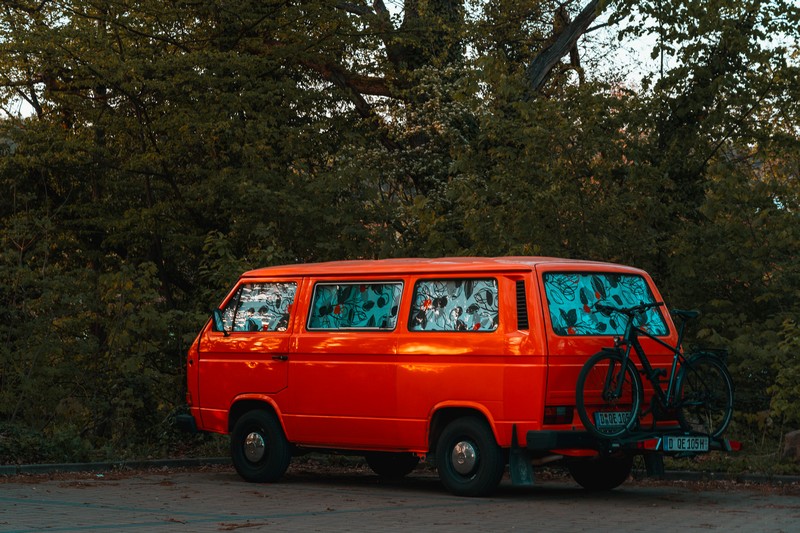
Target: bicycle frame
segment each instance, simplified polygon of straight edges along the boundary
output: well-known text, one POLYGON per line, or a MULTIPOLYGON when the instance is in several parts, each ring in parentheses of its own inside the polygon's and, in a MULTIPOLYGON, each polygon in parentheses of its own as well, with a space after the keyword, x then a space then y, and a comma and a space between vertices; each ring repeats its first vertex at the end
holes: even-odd
MULTIPOLYGON (((662 407, 669 408, 674 407, 674 395, 676 384, 678 366, 684 363, 685 357, 682 351, 682 342, 687 319, 682 319, 678 332, 678 337, 676 345, 672 346, 646 331, 634 325, 634 319, 632 315, 627 322, 626 329, 622 337, 615 337, 615 348, 619 349, 624 345, 623 356, 623 362, 620 368, 620 378, 622 378, 632 349, 635 351, 645 375, 653 387, 656 396, 662 407), (665 392, 659 380, 660 371, 653 368, 638 338, 641 334, 673 352, 673 357, 668 384, 665 392)), ((621 394, 622 379, 617 379, 618 387, 617 394, 621 394)))

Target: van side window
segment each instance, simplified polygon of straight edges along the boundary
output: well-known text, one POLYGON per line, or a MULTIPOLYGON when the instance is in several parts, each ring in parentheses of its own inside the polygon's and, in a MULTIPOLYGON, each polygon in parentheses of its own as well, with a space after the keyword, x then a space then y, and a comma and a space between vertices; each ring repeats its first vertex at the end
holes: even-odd
POLYGON ((223 323, 226 331, 283 331, 287 329, 290 316, 290 307, 294 300, 297 284, 293 282, 281 283, 249 283, 241 286, 223 309, 223 323))
POLYGON ((498 326, 498 282, 494 279, 449 279, 445 280, 421 280, 416 283, 410 316, 409 331, 463 331, 488 332, 496 330, 498 326))
MULTIPOLYGON (((593 305, 598 302, 613 306, 624 307, 653 302, 654 298, 644 278, 637 275, 605 273, 557 273, 545 273, 543 276, 550 317, 554 332, 558 335, 570 336, 575 335, 624 335, 625 318, 617 314, 606 315, 594 310, 593 305)), ((658 308, 653 308, 640 316, 636 324, 655 335, 668 335, 668 329, 658 308)))
POLYGON ((398 309, 403 287, 402 282, 362 283, 341 282, 343 283, 319 283, 315 286, 308 323, 308 330, 371 329, 380 329, 393 330, 396 325, 398 309))

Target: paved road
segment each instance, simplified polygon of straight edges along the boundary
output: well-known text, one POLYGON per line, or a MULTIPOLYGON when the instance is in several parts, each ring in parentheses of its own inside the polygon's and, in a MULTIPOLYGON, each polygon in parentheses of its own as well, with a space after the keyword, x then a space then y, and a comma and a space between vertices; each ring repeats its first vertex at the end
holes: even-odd
POLYGON ((163 470, 132 473, 72 474, 53 476, 20 476, 0 480, 0 532, 129 531, 134 532, 211 531, 403 531, 492 531, 505 530, 558 532, 597 531, 775 531, 800 532, 800 487, 778 488, 727 482, 703 483, 660 483, 631 481, 611 493, 588 493, 566 478, 553 476, 530 488, 512 487, 506 479, 495 496, 481 499, 457 498, 445 492, 432 472, 420 469, 402 482, 386 483, 367 471, 352 468, 320 473, 301 466, 292 468, 282 482, 268 486, 242 482, 229 466, 190 471, 163 470))

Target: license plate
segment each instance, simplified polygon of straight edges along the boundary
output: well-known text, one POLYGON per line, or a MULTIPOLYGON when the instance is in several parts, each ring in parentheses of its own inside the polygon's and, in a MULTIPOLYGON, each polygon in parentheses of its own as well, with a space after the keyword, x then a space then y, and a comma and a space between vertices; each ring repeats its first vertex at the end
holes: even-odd
POLYGON ((617 428, 625 426, 628 423, 630 414, 629 412, 596 412, 594 415, 597 428, 599 429, 612 428, 617 428))
POLYGON ((703 436, 665 436, 663 439, 663 451, 670 451, 693 452, 705 452, 709 450, 709 441, 707 437, 703 436))

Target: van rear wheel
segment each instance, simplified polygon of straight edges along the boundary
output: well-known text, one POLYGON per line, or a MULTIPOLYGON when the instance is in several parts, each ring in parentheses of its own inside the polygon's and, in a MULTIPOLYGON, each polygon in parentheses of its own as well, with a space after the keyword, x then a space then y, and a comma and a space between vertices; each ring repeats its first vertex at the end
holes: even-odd
POLYGON ((262 410, 253 410, 242 415, 236 423, 231 434, 231 452, 232 460, 236 470, 243 479, 252 482, 273 482, 279 480, 286 471, 291 459, 291 448, 278 421, 274 415, 262 410))
POLYGON ((484 496, 492 493, 497 487, 504 472, 505 462, 502 450, 495 440, 493 433, 486 422, 475 417, 468 416, 456 419, 447 425, 438 439, 435 455, 438 474, 443 485, 452 493, 461 496, 484 496))
POLYGON ((606 491, 614 489, 626 481, 630 475, 633 464, 633 456, 613 457, 602 457, 570 460, 567 464, 570 473, 574 480, 585 489, 592 491, 606 491))

